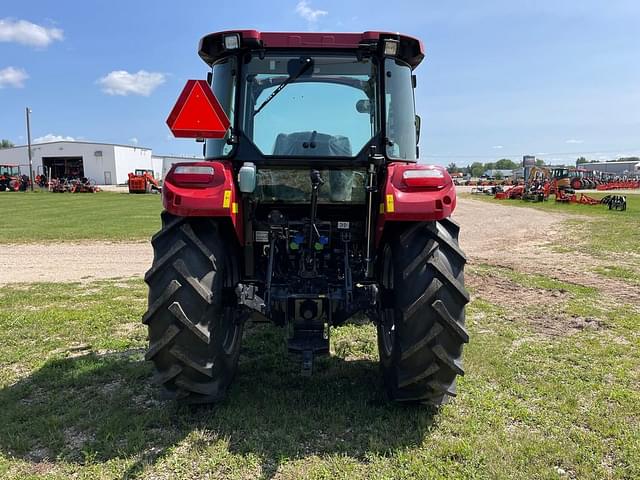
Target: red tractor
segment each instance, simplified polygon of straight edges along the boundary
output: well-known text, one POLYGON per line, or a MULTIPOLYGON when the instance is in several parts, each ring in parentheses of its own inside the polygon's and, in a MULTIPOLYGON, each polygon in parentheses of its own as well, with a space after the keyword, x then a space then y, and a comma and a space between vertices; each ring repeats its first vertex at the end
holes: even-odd
POLYGON ((152 170, 142 169, 136 169, 134 173, 128 173, 128 187, 129 193, 145 193, 160 192, 160 187, 158 181, 154 177, 152 170))
POLYGON ((207 34, 200 42, 199 55, 211 69, 208 80, 189 80, 167 122, 176 137, 206 138, 204 160, 174 164, 164 180, 162 228, 152 239, 155 260, 144 278, 149 287, 148 309, 142 320, 148 327, 150 344, 145 358, 154 362, 156 379, 169 397, 185 403, 211 403, 223 399, 236 371, 245 320, 253 319, 288 328, 288 348, 301 356, 302 375, 311 375, 315 356, 328 354, 331 329, 362 313, 376 324, 381 371, 389 398, 398 402, 439 405, 456 393, 456 377, 463 374, 461 351, 470 338, 465 328, 465 306, 470 299, 464 285, 465 256, 458 244, 459 227, 450 217, 456 205, 455 187, 445 168, 418 163, 419 120, 414 109, 415 69, 424 58, 421 41, 404 35, 382 32, 348 33, 270 33, 244 30, 207 34))
POLYGON ((28 177, 20 175, 20 170, 18 165, 10 164, 0 164, 0 192, 9 191, 26 191, 28 184, 28 177))

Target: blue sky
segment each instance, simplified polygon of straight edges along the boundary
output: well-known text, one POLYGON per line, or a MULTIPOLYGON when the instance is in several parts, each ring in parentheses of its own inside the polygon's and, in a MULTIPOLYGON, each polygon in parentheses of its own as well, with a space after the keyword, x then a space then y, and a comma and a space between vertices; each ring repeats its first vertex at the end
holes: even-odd
POLYGON ((428 55, 418 70, 417 110, 423 119, 421 152, 422 162, 463 164, 533 153, 549 161, 572 161, 581 153, 593 159, 640 153, 640 3, 636 1, 395 1, 293 0, 270 2, 252 0, 241 2, 209 1, 169 2, 141 0, 99 2, 60 0, 3 0, 0 12, 0 137, 25 144, 24 107, 32 107, 32 138, 60 137, 122 143, 136 143, 163 154, 200 154, 201 146, 189 140, 170 138, 164 122, 186 79, 206 77, 206 67, 196 54, 198 39, 205 33, 225 29, 358 31, 379 29, 404 32, 422 38, 428 55))

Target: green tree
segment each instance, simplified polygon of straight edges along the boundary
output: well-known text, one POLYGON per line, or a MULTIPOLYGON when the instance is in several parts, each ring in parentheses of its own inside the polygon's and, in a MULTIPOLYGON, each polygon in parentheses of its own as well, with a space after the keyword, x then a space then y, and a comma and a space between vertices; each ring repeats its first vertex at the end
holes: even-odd
POLYGON ((482 163, 478 162, 473 162, 470 166, 470 172, 473 177, 479 177, 484 173, 485 169, 484 165, 482 163))
POLYGON ((498 172, 495 173, 495 179, 498 180, 502 180, 503 178, 503 177, 502 173, 498 171, 498 172))
POLYGON ((0 149, 9 148, 14 147, 14 145, 11 141, 6 139, 2 139, 1 141, 0 139, 0 149))
POLYGON ((536 159, 535 164, 536 166, 541 167, 545 166, 545 164, 544 160, 540 159, 536 159))
POLYGON ((453 162, 448 165, 447 170, 450 173, 458 173, 459 171, 459 167, 453 162))
POLYGON ((588 161, 584 156, 580 156, 582 157, 577 158, 576 163, 576 165, 585 164, 583 163, 588 163, 588 161))
POLYGON ((510 159, 503 158, 503 159, 498 160, 495 164, 495 169, 504 170, 512 170, 518 168, 518 164, 517 164, 510 159))

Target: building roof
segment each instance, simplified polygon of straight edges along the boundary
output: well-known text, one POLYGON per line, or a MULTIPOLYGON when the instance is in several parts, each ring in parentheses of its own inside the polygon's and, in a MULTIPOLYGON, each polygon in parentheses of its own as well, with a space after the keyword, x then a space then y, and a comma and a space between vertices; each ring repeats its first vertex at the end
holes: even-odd
MULTIPOLYGON (((32 147, 43 145, 58 144, 83 145, 93 145, 110 146, 114 146, 137 149, 144 150, 152 150, 151 148, 134 145, 118 144, 111 143, 105 142, 96 142, 73 140, 75 141, 65 140, 61 140, 57 141, 37 143, 32 143, 31 146, 32 147)), ((26 148, 29 146, 25 144, 26 145, 18 145, 11 147, 6 148, 2 150, 8 150, 20 148, 26 148)))
POLYGON ((513 175, 513 170, 505 169, 489 169, 491 170, 486 170, 483 175, 489 177, 494 177, 499 174, 500 175, 504 177, 508 177, 513 175))
POLYGON ((157 154, 153 153, 152 157, 162 158, 183 159, 188 160, 199 159, 203 159, 202 155, 194 155, 168 154, 169 155, 163 154, 157 154))
POLYGON ((588 166, 610 165, 626 165, 624 164, 632 165, 636 166, 640 164, 637 160, 616 160, 616 161, 594 162, 588 162, 580 164, 579 166, 590 165, 588 166))

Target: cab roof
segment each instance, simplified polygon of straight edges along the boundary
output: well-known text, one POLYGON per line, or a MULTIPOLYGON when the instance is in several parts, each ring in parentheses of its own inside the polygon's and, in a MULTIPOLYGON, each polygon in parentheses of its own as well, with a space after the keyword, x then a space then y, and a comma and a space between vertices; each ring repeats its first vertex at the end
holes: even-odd
POLYGON ((424 57, 424 48, 421 41, 413 37, 397 33, 377 31, 368 31, 360 33, 290 32, 262 32, 255 30, 229 30, 207 34, 200 40, 198 52, 201 58, 210 66, 219 59, 228 55, 230 51, 225 49, 224 42, 224 36, 238 34, 240 39, 240 50, 247 49, 257 49, 316 50, 320 49, 337 50, 377 50, 382 51, 384 40, 398 40, 398 49, 396 57, 406 62, 413 68, 417 67, 424 57))

